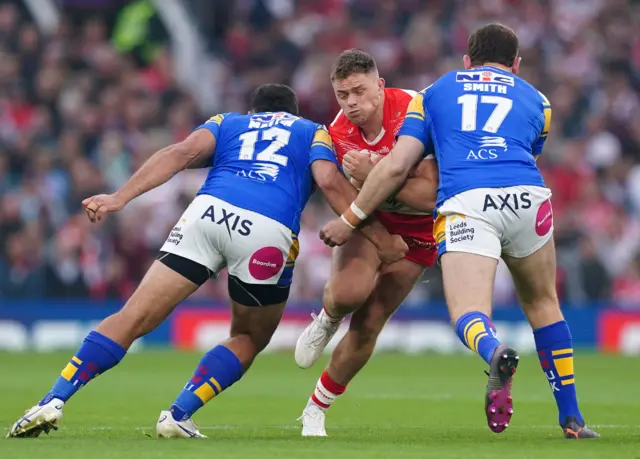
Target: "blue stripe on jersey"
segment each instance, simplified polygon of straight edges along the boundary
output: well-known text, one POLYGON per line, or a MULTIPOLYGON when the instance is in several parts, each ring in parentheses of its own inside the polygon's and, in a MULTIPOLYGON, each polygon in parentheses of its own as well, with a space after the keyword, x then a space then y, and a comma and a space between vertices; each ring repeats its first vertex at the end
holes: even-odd
POLYGON ((424 144, 426 152, 434 151, 438 164, 440 179, 437 203, 438 208, 448 199, 467 190, 487 187, 492 188, 521 185, 544 186, 544 182, 535 162, 535 156, 541 152, 549 128, 551 117, 551 107, 546 97, 526 82, 509 72, 494 67, 480 67, 469 71, 452 71, 442 76, 432 85, 416 95, 409 106, 405 120, 398 134, 414 137, 424 144))
POLYGON ((310 121, 287 113, 263 113, 244 115, 230 113, 215 116, 196 129, 209 129, 216 138, 216 147, 208 177, 198 193, 211 195, 237 206, 263 215, 279 222, 294 232, 298 233, 301 214, 313 189, 311 165, 315 160, 327 160, 337 164, 330 137, 325 128, 310 121))

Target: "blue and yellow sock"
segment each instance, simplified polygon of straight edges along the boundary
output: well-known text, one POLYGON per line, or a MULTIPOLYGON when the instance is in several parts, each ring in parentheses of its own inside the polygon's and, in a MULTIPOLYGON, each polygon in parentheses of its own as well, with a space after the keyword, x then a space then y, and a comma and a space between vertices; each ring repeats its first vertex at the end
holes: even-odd
POLYGON ((178 421, 191 417, 195 412, 214 397, 233 384, 241 378, 244 372, 244 367, 235 354, 225 346, 219 345, 214 348, 205 355, 200 362, 192 378, 186 385, 175 401, 170 410, 174 419, 178 421))
POLYGON ((463 315, 456 322, 456 330, 459 338, 469 349, 477 353, 489 364, 490 363, 496 348, 500 343, 496 336, 496 330, 493 324, 487 315, 477 311, 473 311, 463 315))
POLYGON ((60 399, 65 402, 92 379, 110 369, 119 363, 125 355, 127 350, 111 339, 95 331, 91 331, 84 340, 81 346, 75 355, 63 370, 58 379, 48 394, 41 400, 40 405, 44 405, 54 398, 60 399))
POLYGON ((579 410, 575 385, 572 336, 565 320, 534 330, 534 336, 540 362, 543 370, 547 378, 555 398, 559 413, 559 424, 563 424, 568 416, 575 416, 580 424, 584 421, 579 410))

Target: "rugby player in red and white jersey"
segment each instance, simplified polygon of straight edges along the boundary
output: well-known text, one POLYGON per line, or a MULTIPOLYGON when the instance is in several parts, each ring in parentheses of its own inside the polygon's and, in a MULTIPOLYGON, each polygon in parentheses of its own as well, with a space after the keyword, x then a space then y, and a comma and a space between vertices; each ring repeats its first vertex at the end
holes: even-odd
MULTIPOLYGON (((309 368, 316 362, 338 329, 346 315, 352 314, 348 331, 334 350, 329 365, 320 378, 301 416, 303 436, 326 436, 324 413, 371 357, 378 336, 387 321, 410 292, 427 267, 433 265, 437 252, 432 233, 433 220, 430 212, 435 204, 438 175, 434 160, 426 159, 418 164, 403 187, 379 209, 376 216, 386 227, 390 233, 401 235, 410 247, 405 259, 389 265, 382 264, 373 245, 357 234, 344 245, 334 249, 331 276, 324 290, 324 307, 298 339, 295 352, 296 363, 302 368, 309 368)), ((385 87, 385 81, 379 76, 375 62, 371 56, 359 50, 347 50, 338 58, 331 75, 334 91, 342 109, 329 128, 339 162, 354 186, 358 189, 377 161, 392 150, 396 135, 402 124, 409 104, 415 92, 385 87)))

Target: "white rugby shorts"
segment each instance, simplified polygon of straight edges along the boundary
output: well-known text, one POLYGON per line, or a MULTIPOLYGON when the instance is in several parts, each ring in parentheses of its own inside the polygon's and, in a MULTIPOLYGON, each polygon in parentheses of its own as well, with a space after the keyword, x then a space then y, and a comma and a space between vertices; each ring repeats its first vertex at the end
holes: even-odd
POLYGON ((517 258, 524 258, 534 253, 546 243, 553 235, 553 215, 551 203, 551 192, 548 188, 533 186, 513 186, 502 188, 482 188, 470 190, 459 194, 445 201, 437 211, 438 215, 434 224, 434 234, 438 248, 438 255, 442 256, 445 252, 462 252, 478 254, 497 259, 503 254, 517 258))
POLYGON ((281 223, 255 212, 238 207, 210 195, 199 195, 193 201, 171 231, 161 250, 183 257, 206 267, 216 275, 226 266, 229 274, 248 284, 256 284, 286 286, 291 284, 295 260, 299 251, 299 243, 296 235, 281 223))

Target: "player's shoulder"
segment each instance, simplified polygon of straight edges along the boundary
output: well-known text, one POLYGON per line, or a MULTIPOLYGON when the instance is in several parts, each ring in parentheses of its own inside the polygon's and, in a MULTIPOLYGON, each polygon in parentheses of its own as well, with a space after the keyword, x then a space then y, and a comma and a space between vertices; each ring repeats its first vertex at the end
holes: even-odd
POLYGON ((219 125, 220 125, 224 122, 222 121, 227 121, 235 118, 239 116, 241 116, 237 113, 232 112, 228 112, 226 113, 219 113, 211 117, 207 120, 207 123, 213 123, 219 125))
POLYGON ((536 104, 542 109, 552 108, 548 98, 532 84, 516 75, 513 75, 517 82, 517 86, 521 93, 531 100, 536 104))
POLYGON ((308 119, 302 117, 298 117, 296 121, 290 126, 291 131, 299 134, 306 138, 310 138, 313 139, 318 131, 327 131, 325 126, 308 119))
POLYGON ((315 131, 316 130, 323 127, 323 125, 302 117, 299 117, 294 125, 297 125, 302 128, 315 131))
POLYGON ((541 103, 544 109, 545 108, 550 108, 551 106, 549 99, 540 91, 535 88, 534 88, 536 91, 541 103))
POLYGON ((389 98, 389 96, 397 101, 410 101, 417 93, 417 91, 407 89, 395 88, 385 88, 385 96, 389 98))

